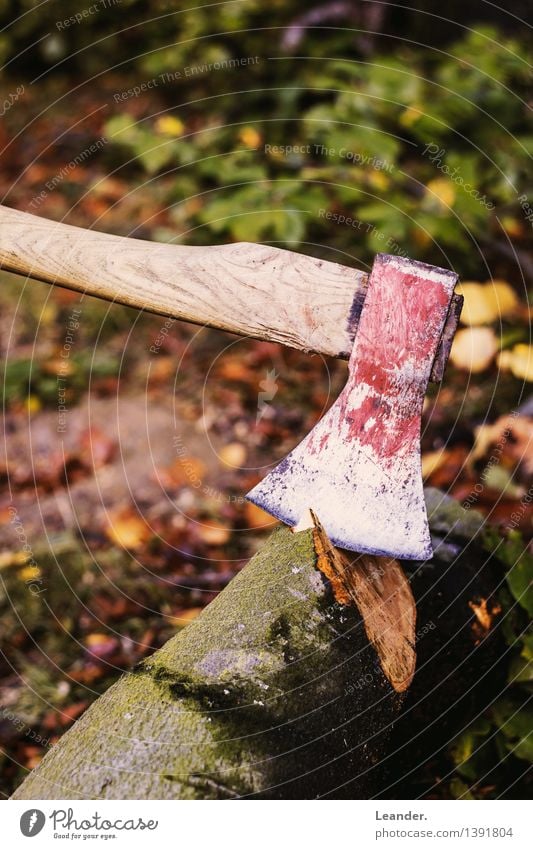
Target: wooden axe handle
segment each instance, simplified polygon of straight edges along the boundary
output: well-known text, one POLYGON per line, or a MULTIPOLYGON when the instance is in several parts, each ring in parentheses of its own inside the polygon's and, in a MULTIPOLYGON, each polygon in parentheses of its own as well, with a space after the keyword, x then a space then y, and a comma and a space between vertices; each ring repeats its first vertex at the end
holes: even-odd
MULTIPOLYGON (((350 356, 366 291, 367 275, 356 269, 270 246, 242 243, 205 247, 176 246, 111 235, 55 222, 0 206, 0 268, 43 281, 151 312, 252 337, 281 343, 302 350, 346 359, 350 356)), ((443 365, 431 376, 437 381, 442 378, 443 365)))

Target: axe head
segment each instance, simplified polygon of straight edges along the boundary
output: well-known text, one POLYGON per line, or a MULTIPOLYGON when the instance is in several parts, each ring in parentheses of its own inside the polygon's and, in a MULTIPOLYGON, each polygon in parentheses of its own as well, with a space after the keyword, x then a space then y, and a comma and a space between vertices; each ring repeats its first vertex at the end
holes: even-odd
POLYGON ((303 441, 260 483, 246 496, 249 500, 291 526, 296 525, 309 509, 316 513, 329 537, 335 544, 350 550, 405 559, 424 559, 431 556, 432 550, 423 492, 420 445, 421 417, 424 397, 457 279, 453 272, 403 258, 381 254, 375 259, 350 360, 348 381, 339 398, 303 441))

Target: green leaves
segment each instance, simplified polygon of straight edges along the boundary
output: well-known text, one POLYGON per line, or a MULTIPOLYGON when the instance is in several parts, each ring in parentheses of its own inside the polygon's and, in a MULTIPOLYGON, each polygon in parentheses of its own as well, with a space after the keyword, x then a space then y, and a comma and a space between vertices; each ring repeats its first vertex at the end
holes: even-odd
MULTIPOLYGON (((139 121, 121 113, 110 119, 105 129, 123 166, 153 178, 168 171, 162 190, 170 205, 188 198, 182 189, 189 180, 198 202, 187 210, 188 239, 204 245, 210 231, 221 239, 275 240, 288 243, 320 240, 336 251, 356 250, 359 260, 370 261, 376 251, 399 252, 439 264, 444 249, 450 263, 460 263, 465 274, 484 273, 475 244, 499 232, 496 216, 521 221, 515 186, 524 184, 531 144, 524 113, 526 55, 523 47, 487 28, 469 32, 445 53, 401 46, 394 57, 375 55, 370 62, 353 57, 345 60, 285 58, 274 64, 262 59, 246 67, 246 82, 235 97, 234 71, 192 73, 194 37, 148 54, 144 61, 153 74, 181 71, 184 85, 202 95, 192 99, 185 113, 191 126, 172 134, 172 125, 182 123, 174 111, 139 121), (334 226, 319 216, 322 208, 361 222, 357 230, 334 226), (299 153, 272 153, 272 146, 300 147, 299 153), (294 178, 289 191, 280 189, 279 180, 294 178), (308 186, 321 186, 317 203, 308 186), (250 126, 241 125, 245 114, 250 126), (232 193, 219 194, 224 186, 232 193)), ((203 46, 202 65, 229 59, 228 45, 209 40, 203 46)), ((228 30, 238 29, 254 12, 251 6, 247 11, 215 12, 229 17, 228 30)), ((192 35, 201 38, 206 23, 195 8, 192 35)), ((158 76, 157 94, 164 97, 165 85, 158 76)), ((116 108, 134 111, 130 99, 116 108)))

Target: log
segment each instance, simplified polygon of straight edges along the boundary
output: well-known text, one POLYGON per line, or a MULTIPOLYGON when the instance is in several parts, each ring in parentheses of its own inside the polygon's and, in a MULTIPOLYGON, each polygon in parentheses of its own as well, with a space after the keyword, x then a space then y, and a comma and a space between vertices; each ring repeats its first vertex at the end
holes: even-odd
MULTIPOLYGON (((272 246, 244 243, 202 247, 161 244, 92 231, 47 220, 0 205, 0 268, 52 284, 150 312, 224 330, 244 336, 280 343, 300 350, 346 359, 350 357, 366 292, 367 274, 356 269, 272 246)), ((462 296, 454 297, 430 379, 435 382, 442 380, 462 304, 462 296)))
POLYGON ((312 527, 295 533, 283 527, 276 530, 262 549, 195 621, 107 691, 51 750, 13 795, 17 799, 92 798, 189 799, 371 797, 379 784, 380 764, 386 753, 393 720, 398 716, 414 672, 415 608, 407 580, 397 561, 360 555, 349 563, 330 543, 316 520, 312 527))

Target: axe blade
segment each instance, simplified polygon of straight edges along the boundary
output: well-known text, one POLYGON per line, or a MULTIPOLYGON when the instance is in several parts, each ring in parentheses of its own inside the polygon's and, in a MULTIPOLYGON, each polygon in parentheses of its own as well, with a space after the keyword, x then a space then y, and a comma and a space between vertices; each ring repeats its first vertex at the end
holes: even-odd
POLYGON ((457 279, 454 272, 399 257, 379 254, 375 259, 349 365, 348 381, 339 398, 303 441, 260 483, 246 495, 249 500, 289 525, 294 526, 310 508, 316 513, 332 542, 349 550, 406 559, 424 559, 431 556, 432 550, 423 491, 420 444, 421 418, 424 397, 457 279))

